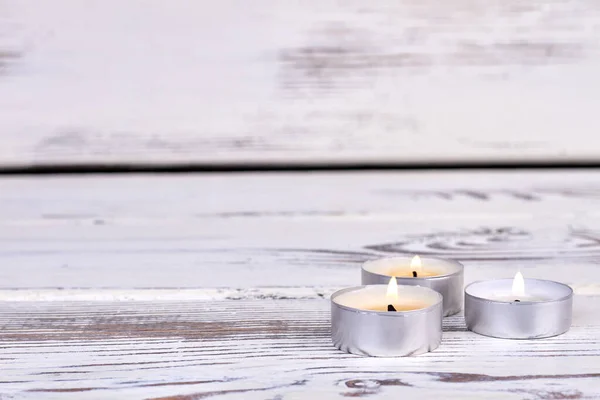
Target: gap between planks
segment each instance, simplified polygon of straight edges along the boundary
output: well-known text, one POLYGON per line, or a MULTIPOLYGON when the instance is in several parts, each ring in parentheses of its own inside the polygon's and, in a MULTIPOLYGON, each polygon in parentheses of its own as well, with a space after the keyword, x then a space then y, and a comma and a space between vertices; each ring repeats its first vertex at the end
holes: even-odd
MULTIPOLYGON (((299 299, 328 299, 330 295, 342 287, 269 287, 263 288, 258 287, 249 289, 233 288, 187 288, 181 289, 161 288, 147 289, 143 288, 137 289, 95 289, 80 288, 68 289, 0 289, 0 301, 7 302, 105 302, 148 301, 214 301, 237 300, 258 300, 271 299, 276 300, 299 299)), ((579 284, 571 285, 576 296, 600 296, 600 284, 579 284)))

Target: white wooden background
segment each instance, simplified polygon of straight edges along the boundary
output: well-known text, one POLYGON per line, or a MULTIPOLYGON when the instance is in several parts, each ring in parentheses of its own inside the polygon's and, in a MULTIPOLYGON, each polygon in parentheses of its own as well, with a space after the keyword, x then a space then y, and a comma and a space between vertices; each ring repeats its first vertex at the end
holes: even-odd
MULTIPOLYGON (((17 177, 0 178, 0 399, 320 399, 355 397, 482 399, 600 399, 600 171, 543 172, 319 173, 17 177), (520 268, 525 276, 559 280, 575 288, 573 328, 564 336, 534 341, 510 341, 482 337, 466 331, 462 315, 444 320, 444 342, 436 351, 415 358, 389 359, 362 358, 334 350, 329 337, 329 296, 335 289, 358 284, 360 263, 381 255, 418 253, 454 258, 466 263, 466 281, 512 276, 520 268)), ((600 101, 600 4, 594 0, 351 1, 133 0, 0 0, 0 169, 11 166, 97 164, 258 164, 597 161, 600 153, 597 118, 600 101)))
POLYGON ((595 0, 414 0, 344 1, 328 0, 292 1, 260 0, 255 1, 133 0, 0 0, 0 165, 27 166, 38 164, 109 163, 284 163, 347 162, 410 163, 466 161, 596 161, 600 153, 596 114, 600 104, 600 4, 595 0))
POLYGON ((600 399, 600 228, 600 172, 499 172, 228 174, 163 176, 4 178, 0 181, 0 399, 10 399, 287 399, 323 399, 352 397, 480 399, 600 399), (520 268, 525 276, 558 280, 573 286, 575 293, 573 328, 563 336, 541 340, 515 341, 488 338, 467 332, 461 315, 444 320, 443 344, 435 351, 418 357, 391 359, 362 358, 341 352, 332 347, 329 335, 329 294, 339 288, 358 284, 360 263, 383 254, 432 254, 464 260, 466 281, 512 276, 520 268))

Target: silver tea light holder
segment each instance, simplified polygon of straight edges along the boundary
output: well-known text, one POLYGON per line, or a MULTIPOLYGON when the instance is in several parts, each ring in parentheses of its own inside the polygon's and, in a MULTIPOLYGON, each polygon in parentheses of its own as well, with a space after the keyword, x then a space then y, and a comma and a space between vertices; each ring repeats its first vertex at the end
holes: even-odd
POLYGON ((491 280, 472 283, 465 288, 465 320, 468 329, 479 334, 492 337, 510 339, 530 339, 551 337, 567 332, 571 326, 573 290, 567 285, 553 281, 534 279, 523 279, 519 272, 514 280, 510 279, 491 280), (525 290, 518 294, 514 294, 515 281, 521 280, 525 290))
POLYGON ((392 276, 396 277, 399 284, 427 287, 441 294, 443 298, 443 316, 453 315, 461 311, 463 307, 464 279, 464 266, 459 262, 451 260, 433 257, 387 257, 365 262, 362 267, 361 277, 363 285, 380 284, 387 284, 392 276), (420 267, 414 265, 420 263, 420 267), (413 274, 414 270, 418 274, 413 274))
POLYGON ((357 355, 377 357, 393 357, 412 356, 432 351, 438 347, 442 338, 442 296, 436 291, 423 287, 398 285, 398 304, 413 305, 414 309, 403 312, 401 306, 398 311, 387 311, 380 306, 386 306, 386 291, 389 285, 369 285, 348 288, 337 291, 331 297, 331 333, 334 346, 343 351, 357 355))

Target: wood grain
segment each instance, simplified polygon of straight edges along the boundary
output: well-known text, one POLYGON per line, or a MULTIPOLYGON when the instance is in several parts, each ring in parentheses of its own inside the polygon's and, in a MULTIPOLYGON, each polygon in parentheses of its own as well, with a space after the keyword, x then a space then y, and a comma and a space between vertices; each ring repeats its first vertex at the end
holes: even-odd
POLYGON ((0 289, 36 288, 61 289, 85 288, 106 289, 200 288, 313 287, 319 275, 319 286, 332 287, 356 284, 359 264, 380 255, 421 253, 463 260, 468 267, 465 280, 512 276, 520 266, 526 275, 566 281, 578 290, 596 292, 598 282, 589 278, 596 270, 600 233, 598 229, 600 190, 597 172, 577 173, 418 173, 284 174, 86 178, 6 179, 0 181, 0 256, 7 267, 0 270, 0 289))
POLYGON ((97 399, 120 398, 161 399, 326 399, 338 397, 441 398, 587 399, 600 397, 599 337, 600 275, 598 268, 600 172, 390 173, 246 174, 166 176, 6 178, 0 183, 0 399, 97 399), (572 285, 576 292, 573 328, 565 335, 544 340, 515 341, 486 338, 466 331, 462 315, 445 319, 443 343, 436 351, 419 357, 399 359, 361 358, 334 350, 329 337, 329 295, 338 288, 359 284, 359 263, 381 255, 424 253, 465 260, 466 281, 512 276, 520 268, 526 276, 558 280, 572 285))
POLYGON ((209 302, 86 302, 6 303, 2 305, 1 361, 3 365, 1 383, 4 394, 19 393, 24 398, 51 398, 54 393, 63 398, 180 398, 184 399, 217 398, 295 398, 368 397, 374 395, 419 397, 444 394, 444 398, 494 397, 544 399, 593 398, 599 395, 600 370, 597 361, 600 356, 598 314, 599 297, 576 296, 574 327, 565 335, 544 340, 515 341, 487 338, 465 331, 463 318, 459 316, 445 319, 443 344, 436 351, 419 357, 400 359, 365 359, 340 352, 332 347, 329 335, 329 302, 325 299, 296 299, 291 296, 287 299, 269 300, 232 300, 209 302))
POLYGON ((161 1, 90 1, 56 0, 42 4, 32 0, 4 0, 0 6, 0 115, 1 138, 0 165, 139 163, 196 163, 213 165, 223 163, 332 163, 345 162, 412 163, 474 161, 597 160, 599 156, 595 114, 600 102, 600 81, 596 72, 600 64, 600 8, 595 0, 486 1, 377 1, 372 4, 318 0, 282 3, 272 0, 256 0, 251 8, 241 0, 209 1, 175 0, 166 5, 161 1))

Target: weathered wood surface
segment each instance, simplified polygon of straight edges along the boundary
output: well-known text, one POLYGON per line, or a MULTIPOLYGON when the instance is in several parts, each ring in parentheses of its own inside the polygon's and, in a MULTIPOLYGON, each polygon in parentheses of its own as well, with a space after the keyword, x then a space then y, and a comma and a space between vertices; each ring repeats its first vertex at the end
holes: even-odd
POLYGON ((130 302, 124 303, 84 302, 12 303, 2 306, 1 361, 3 365, 0 384, 8 399, 13 392, 19 398, 43 399, 48 398, 107 398, 197 399, 212 398, 266 399, 329 399, 339 397, 369 398, 374 394, 415 399, 434 396, 456 399, 474 398, 559 399, 597 398, 600 393, 598 297, 580 296, 575 300, 576 316, 571 331, 563 336, 538 341, 515 341, 487 338, 465 331, 463 317, 452 317, 445 320, 443 343, 436 351, 419 357, 399 359, 367 359, 340 352, 332 347, 329 335, 329 305, 326 299, 288 299, 199 302, 130 302))
POLYGON ((1 179, 0 189, 0 399, 105 399, 112 398, 229 399, 326 399, 338 397, 451 398, 577 399, 600 397, 600 273, 597 266, 600 253, 600 172, 493 173, 391 173, 219 175, 1 179), (467 281, 512 276, 519 267, 526 276, 561 280, 576 290, 573 328, 564 336, 536 341, 510 341, 482 337, 466 331, 462 315, 446 319, 441 348, 424 356, 400 359, 368 359, 337 352, 330 344, 328 295, 337 288, 358 284, 360 262, 379 255, 396 253, 432 254, 465 260, 467 281))
POLYGON ((391 162, 539 160, 597 160, 600 152, 595 116, 600 103, 600 6, 596 0, 490 0, 440 2, 435 0, 356 2, 325 0, 286 2, 257 0, 249 7, 245 1, 141 1, 3 0, 0 4, 0 165, 13 165, 128 162, 132 163, 323 162, 391 162))
POLYGON ((523 173, 387 173, 291 174, 254 174, 193 176, 68 177, 0 180, 0 249, 5 267, 0 272, 0 288, 169 288, 287 286, 315 286, 315 275, 322 286, 352 285, 359 278, 358 266, 366 259, 382 254, 417 253, 457 258, 473 266, 466 274, 467 281, 484 277, 513 275, 518 265, 536 274, 578 285, 591 285, 589 269, 600 255, 598 235, 600 186, 599 173, 523 173), (554 267, 557 258, 568 266, 563 269, 554 267))

